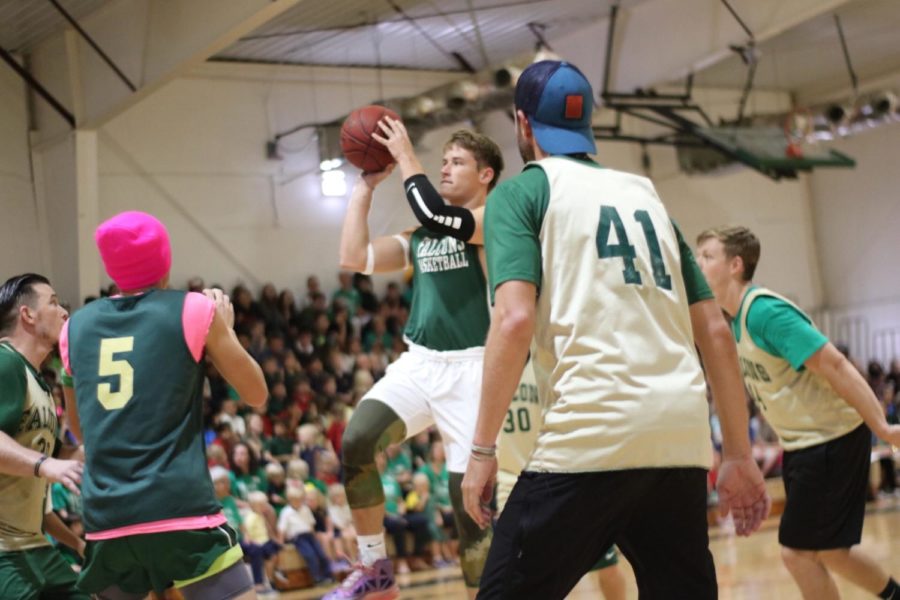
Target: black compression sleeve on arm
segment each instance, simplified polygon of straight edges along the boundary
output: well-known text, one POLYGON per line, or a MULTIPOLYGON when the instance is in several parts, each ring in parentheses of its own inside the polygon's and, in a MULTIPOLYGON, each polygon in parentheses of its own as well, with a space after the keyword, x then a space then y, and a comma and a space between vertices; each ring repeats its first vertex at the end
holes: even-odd
POLYGON ((446 204, 424 174, 418 174, 409 178, 404 182, 404 186, 408 202, 420 224, 433 233, 451 236, 465 242, 471 238, 475 230, 475 221, 472 212, 468 209, 446 204))

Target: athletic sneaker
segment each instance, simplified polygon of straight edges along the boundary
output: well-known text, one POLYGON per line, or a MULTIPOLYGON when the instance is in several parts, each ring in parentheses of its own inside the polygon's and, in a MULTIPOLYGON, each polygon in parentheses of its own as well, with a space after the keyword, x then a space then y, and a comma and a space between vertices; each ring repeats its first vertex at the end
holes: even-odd
POLYGON ((322 600, 394 600, 399 597, 399 589, 394 580, 393 567, 390 559, 385 558, 375 562, 370 568, 358 565, 339 587, 323 597, 322 600))

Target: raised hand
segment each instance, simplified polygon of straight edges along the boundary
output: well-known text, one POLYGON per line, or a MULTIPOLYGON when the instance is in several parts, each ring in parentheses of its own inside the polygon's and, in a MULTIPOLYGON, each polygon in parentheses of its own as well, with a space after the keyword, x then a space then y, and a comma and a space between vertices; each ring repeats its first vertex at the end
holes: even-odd
POLYGON ((363 172, 360 176, 361 180, 372 190, 392 173, 395 166, 395 163, 387 166, 384 170, 376 172, 363 172))
POLYGON ((229 297, 221 290, 217 288, 207 289, 203 289, 203 293, 215 303, 216 310, 223 319, 229 328, 233 328, 234 324, 234 309, 229 297))
POLYGON ((402 160, 406 159, 414 155, 412 144, 405 126, 402 121, 385 116, 377 123, 381 133, 375 130, 372 134, 372 138, 384 145, 390 152, 393 157, 398 163, 402 160))

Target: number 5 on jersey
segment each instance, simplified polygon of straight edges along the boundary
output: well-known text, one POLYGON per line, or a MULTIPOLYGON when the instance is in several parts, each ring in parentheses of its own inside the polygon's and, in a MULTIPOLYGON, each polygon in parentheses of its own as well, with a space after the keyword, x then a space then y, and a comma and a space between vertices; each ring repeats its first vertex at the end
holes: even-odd
POLYGON ((133 396, 133 389, 134 371, 132 366, 127 360, 122 358, 116 359, 115 355, 133 352, 134 336, 117 338, 109 338, 101 340, 100 348, 99 375, 103 377, 118 377, 117 391, 112 391, 112 383, 99 383, 97 391, 98 402, 107 410, 117 410, 123 408, 133 396))

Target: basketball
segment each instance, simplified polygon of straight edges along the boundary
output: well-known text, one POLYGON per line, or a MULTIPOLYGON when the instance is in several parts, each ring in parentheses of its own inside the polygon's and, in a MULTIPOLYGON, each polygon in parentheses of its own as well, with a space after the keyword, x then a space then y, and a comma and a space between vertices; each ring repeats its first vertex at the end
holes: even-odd
POLYGON ((382 106, 370 105, 356 109, 347 117, 342 126, 340 134, 340 144, 345 157, 350 163, 366 172, 380 172, 395 161, 384 145, 372 138, 372 132, 379 132, 378 123, 385 115, 399 120, 397 113, 382 106))

